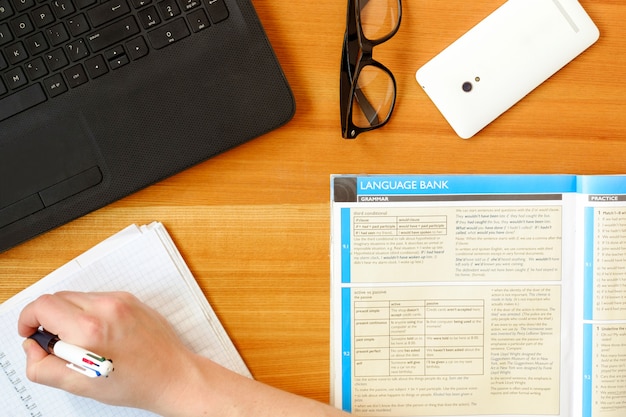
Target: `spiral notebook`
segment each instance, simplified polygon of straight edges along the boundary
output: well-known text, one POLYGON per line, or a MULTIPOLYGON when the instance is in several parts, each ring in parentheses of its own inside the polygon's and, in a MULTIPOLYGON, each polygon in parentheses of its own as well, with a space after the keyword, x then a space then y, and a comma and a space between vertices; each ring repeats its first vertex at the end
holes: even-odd
POLYGON ((163 225, 156 222, 142 227, 132 225, 114 235, 5 302, 0 307, 0 373, 0 409, 11 417, 80 416, 116 417, 137 416, 154 416, 154 414, 137 409, 109 406, 55 389, 32 383, 25 377, 25 356, 21 346, 23 339, 17 333, 17 321, 22 308, 40 295, 64 290, 85 291, 128 291, 164 315, 170 322, 180 337, 189 348, 240 374, 251 377, 250 373, 202 292, 163 225))

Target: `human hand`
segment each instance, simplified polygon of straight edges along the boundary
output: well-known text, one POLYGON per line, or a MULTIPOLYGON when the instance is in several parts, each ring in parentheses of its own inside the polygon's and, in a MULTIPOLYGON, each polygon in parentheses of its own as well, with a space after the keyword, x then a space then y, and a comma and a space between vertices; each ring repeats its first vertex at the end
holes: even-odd
POLYGON ((347 414, 328 405, 270 387, 226 369, 207 358, 194 354, 183 345, 165 318, 128 293, 89 293, 62 292, 51 295, 43 295, 25 307, 21 313, 18 324, 19 335, 29 337, 41 326, 66 342, 80 346, 112 360, 115 369, 108 377, 89 378, 66 367, 65 361, 47 353, 33 340, 27 338, 24 343, 27 360, 27 375, 30 380, 113 405, 127 406, 145 409, 169 417, 272 417, 297 415, 301 417, 343 417, 347 414))
POLYGON ((66 367, 65 361, 47 353, 33 340, 26 339, 23 346, 27 357, 27 375, 30 380, 110 404, 135 407, 158 411, 171 404, 176 391, 171 387, 182 388, 185 379, 184 371, 195 356, 182 344, 168 322, 159 314, 128 293, 89 293, 62 292, 52 295, 43 295, 25 307, 21 313, 18 323, 18 333, 27 338, 41 326, 64 341, 80 346, 112 360, 115 369, 108 378, 88 378, 66 367))

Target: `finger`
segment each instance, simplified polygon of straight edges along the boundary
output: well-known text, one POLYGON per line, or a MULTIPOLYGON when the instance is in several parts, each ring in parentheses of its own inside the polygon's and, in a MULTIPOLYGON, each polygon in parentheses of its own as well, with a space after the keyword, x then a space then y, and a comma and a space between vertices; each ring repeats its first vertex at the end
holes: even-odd
POLYGON ((61 389, 78 395, 87 396, 93 396, 98 391, 102 389, 102 384, 98 384, 98 382, 68 368, 65 361, 53 355, 46 353, 33 339, 25 339, 22 345, 27 357, 26 374, 29 380, 36 383, 61 389))
POLYGON ((68 302, 85 311, 87 311, 96 303, 98 299, 102 298, 103 296, 107 296, 115 293, 101 292, 85 292, 65 291, 61 291, 54 294, 56 296, 68 302))
POLYGON ((22 311, 18 320, 18 332, 21 336, 26 337, 30 336, 41 326, 53 333, 58 334, 59 329, 58 324, 72 322, 80 311, 80 308, 66 298, 57 295, 45 294, 28 304, 22 311))
POLYGON ((57 334, 61 339, 71 343, 76 343, 88 348, 94 344, 98 346, 114 337, 116 332, 116 324, 129 316, 134 316, 137 311, 138 300, 129 293, 119 292, 95 292, 91 293, 61 292, 54 295, 66 301, 68 305, 73 305, 76 309, 70 321, 61 323, 57 334))
POLYGON ((27 364, 26 368, 26 372, 28 379, 34 382, 46 385, 52 385, 59 380, 59 376, 70 370, 66 367, 66 362, 46 352, 32 339, 25 339, 22 346, 26 355, 27 364))

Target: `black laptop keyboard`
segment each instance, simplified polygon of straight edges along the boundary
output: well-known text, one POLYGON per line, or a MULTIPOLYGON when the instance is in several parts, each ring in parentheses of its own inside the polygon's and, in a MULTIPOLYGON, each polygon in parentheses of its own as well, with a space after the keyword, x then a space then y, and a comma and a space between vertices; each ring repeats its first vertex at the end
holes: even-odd
POLYGON ((0 0, 0 121, 98 78, 114 72, 118 69, 146 56, 155 50, 164 48, 227 19, 229 14, 223 0, 15 0, 0 0))

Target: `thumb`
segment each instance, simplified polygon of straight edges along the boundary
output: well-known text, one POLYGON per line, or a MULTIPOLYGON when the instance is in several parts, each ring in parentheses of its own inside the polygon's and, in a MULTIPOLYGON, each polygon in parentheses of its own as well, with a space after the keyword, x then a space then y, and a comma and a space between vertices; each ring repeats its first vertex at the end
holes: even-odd
POLYGON ((101 402, 110 402, 120 394, 115 391, 115 385, 107 385, 104 378, 89 378, 82 374, 74 371, 67 367, 67 362, 43 350, 36 341, 28 338, 24 341, 22 345, 26 355, 26 376, 30 381, 66 391, 73 394, 81 396, 94 398, 99 397, 101 402))
POLYGON ((26 374, 29 380, 33 382, 59 388, 63 386, 67 383, 67 378, 71 379, 72 375, 67 372, 73 372, 66 367, 66 362, 48 353, 41 348, 36 341, 28 338, 23 341, 22 347, 26 355, 26 374))

